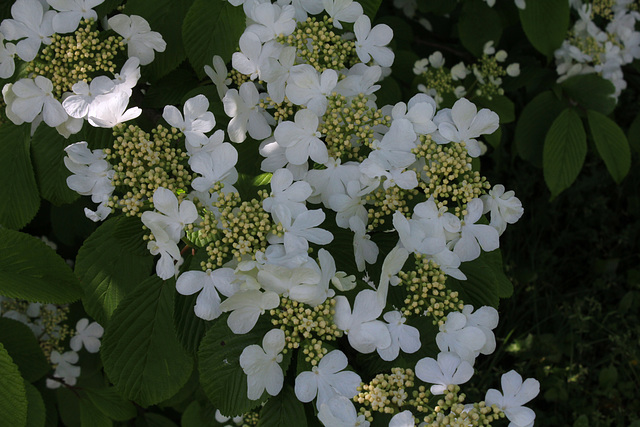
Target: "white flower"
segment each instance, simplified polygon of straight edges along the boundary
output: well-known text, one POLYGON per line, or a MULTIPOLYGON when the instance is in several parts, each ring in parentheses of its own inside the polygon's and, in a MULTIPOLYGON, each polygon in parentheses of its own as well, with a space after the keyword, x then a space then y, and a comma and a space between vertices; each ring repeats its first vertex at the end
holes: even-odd
POLYGON ((262 75, 269 62, 269 58, 277 59, 279 56, 282 45, 273 41, 263 45, 259 37, 254 33, 249 31, 245 31, 239 41, 240 52, 235 52, 232 56, 232 67, 239 72, 248 76, 252 81, 259 77, 259 80, 264 80, 262 75))
POLYGON ((287 253, 295 252, 308 249, 308 242, 324 245, 330 243, 333 239, 333 235, 328 231, 318 227, 324 220, 326 216, 322 209, 310 210, 299 213, 294 219, 288 208, 283 205, 278 205, 273 209, 272 216, 275 222, 281 224, 284 231, 284 237, 269 235, 269 243, 284 243, 287 253))
POLYGON ((16 54, 16 48, 15 44, 11 43, 4 43, 4 35, 0 32, 0 78, 5 79, 10 78, 14 74, 15 70, 15 62, 14 58, 16 54))
POLYGON ((448 352, 440 352, 437 357, 437 361, 432 358, 427 357, 419 360, 415 368, 415 374, 421 380, 427 383, 433 384, 430 390, 432 394, 436 395, 446 393, 448 385, 458 385, 466 382, 474 375, 474 369, 470 363, 461 359, 458 355, 448 352))
POLYGON ((109 197, 114 189, 112 182, 114 172, 110 164, 104 159, 106 156, 102 150, 93 150, 88 149, 88 144, 84 140, 70 145, 64 149, 68 156, 64 158, 64 165, 74 174, 67 177, 66 182, 68 187, 82 195, 91 195, 93 203, 98 203, 105 202, 109 197))
POLYGON ((260 140, 267 138, 271 135, 271 128, 260 110, 258 105, 259 97, 258 91, 253 83, 249 82, 245 82, 240 87, 239 91, 235 89, 229 89, 223 99, 224 111, 231 119, 228 126, 228 134, 232 142, 243 142, 246 138, 247 131, 253 139, 260 140))
POLYGON ((289 210, 294 218, 307 210, 305 202, 312 192, 311 186, 306 181, 298 181, 294 182, 293 174, 287 169, 278 169, 273 173, 270 183, 272 191, 272 195, 263 201, 263 209, 268 212, 273 212, 276 206, 286 206, 289 210))
POLYGON ((325 144, 320 138, 322 135, 317 131, 319 122, 318 116, 313 112, 307 109, 301 109, 295 115, 294 122, 288 121, 281 122, 274 131, 274 136, 279 145, 285 148, 285 156, 289 162, 296 165, 300 165, 308 161, 309 158, 315 162, 321 164, 328 162, 328 152, 325 144))
POLYGON ((192 154, 189 160, 189 164, 192 170, 202 176, 194 179, 191 186, 197 191, 206 192, 217 182, 224 182, 230 185, 234 184, 237 179, 237 172, 235 168, 238 158, 237 150, 229 143, 220 143, 212 147, 207 151, 203 150, 192 154))
POLYGON ((383 360, 390 361, 394 360, 398 357, 400 348, 404 353, 414 353, 420 349, 421 345, 419 331, 414 327, 405 324, 406 320, 399 311, 392 311, 384 314, 383 318, 388 323, 387 325, 391 338, 391 343, 389 347, 382 349, 378 348, 377 352, 383 360))
POLYGON ((41 112, 44 122, 51 127, 55 127, 61 124, 67 120, 68 116, 61 104, 52 94, 53 88, 53 83, 45 77, 36 75, 35 79, 22 79, 13 84, 12 91, 16 97, 13 101, 11 108, 12 112, 25 122, 32 122, 41 112))
POLYGON ((158 228, 163 229, 172 240, 177 243, 184 235, 184 231, 185 225, 195 222, 198 218, 197 210, 192 201, 184 200, 179 203, 177 198, 172 191, 162 187, 160 187, 155 190, 152 201, 155 208, 158 212, 147 211, 142 214, 141 220, 154 234, 158 228))
POLYGON ((439 327, 440 331, 436 336, 436 343, 442 352, 450 351, 458 355, 461 359, 473 364, 476 356, 485 345, 487 340, 486 336, 481 329, 475 326, 467 324, 467 318, 463 313, 457 312, 450 312, 447 316, 446 322, 439 327))
POLYGON ((393 64, 394 54, 390 48, 386 47, 393 38, 393 31, 388 25, 384 24, 377 25, 372 29, 370 20, 368 16, 363 14, 355 21, 354 28, 356 39, 356 52, 359 59, 364 63, 368 63, 372 57, 380 66, 389 67, 393 64))
MULTIPOLYGON (((76 384, 77 379, 80 375, 82 368, 72 365, 78 362, 79 358, 77 353, 73 351, 69 351, 62 354, 53 349, 50 356, 51 363, 56 366, 53 377, 61 379, 66 385, 72 386, 76 384)), ((58 388, 62 385, 60 381, 50 379, 46 379, 46 384, 47 388, 54 389, 58 388)))
POLYGON ((280 103, 284 101, 286 83, 289 77, 290 69, 294 66, 296 55, 296 48, 292 46, 281 48, 278 58, 268 58, 267 65, 264 70, 261 70, 263 80, 267 82, 267 90, 270 97, 275 103, 280 103))
POLYGON ((343 29, 341 21, 349 23, 355 22, 359 17, 363 15, 363 11, 362 7, 359 3, 352 0, 321 0, 327 13, 333 20, 333 24, 336 28, 343 29))
POLYGON ((50 5, 59 12, 53 17, 53 28, 55 32, 61 34, 74 32, 82 19, 90 19, 97 20, 98 17, 93 8, 103 3, 105 0, 46 0, 50 5))
POLYGON ((194 310, 196 316, 205 320, 214 320, 222 314, 220 307, 221 299, 218 292, 222 293, 224 296, 229 297, 238 291, 238 286, 232 282, 235 280, 234 270, 230 268, 219 268, 213 271, 209 269, 205 272, 192 270, 187 271, 180 275, 176 283, 176 288, 177 292, 183 295, 191 295, 199 291, 194 310))
POLYGON ((335 309, 334 321, 337 327, 347 333, 350 345, 356 350, 362 353, 370 353, 379 348, 387 348, 391 343, 391 337, 388 330, 383 322, 376 320, 382 312, 383 307, 379 305, 376 292, 371 290, 364 290, 359 292, 355 299, 353 311, 352 312, 348 299, 342 295, 335 297, 336 302, 335 309))
POLYGON ((143 18, 136 15, 128 16, 123 14, 119 14, 110 18, 108 21, 109 27, 124 38, 124 43, 128 45, 128 57, 138 57, 141 65, 149 65, 154 59, 154 51, 160 52, 164 52, 166 48, 166 43, 159 32, 152 31, 147 21, 143 18))
POLYGON ((244 334, 250 331, 255 325, 260 315, 264 314, 268 310, 276 308, 280 303, 280 297, 274 292, 267 291, 263 293, 258 290, 254 289, 236 293, 221 304, 220 309, 224 312, 232 311, 227 320, 229 328, 236 334, 244 334))
POLYGON ((528 427, 533 425, 535 418, 535 412, 529 408, 522 406, 538 395, 540 388, 540 384, 536 379, 528 378, 523 382, 521 376, 513 370, 502 375, 501 382, 504 395, 494 389, 489 389, 486 394, 485 399, 487 406, 495 405, 502 410, 510 421, 509 427, 528 427))
POLYGON ((460 143, 465 142, 470 157, 478 157, 481 153, 480 146, 475 138, 483 134, 491 134, 498 128, 499 118, 497 114, 485 108, 477 112, 476 106, 465 98, 457 100, 451 110, 447 109, 441 110, 436 117, 436 121, 440 121, 438 129, 441 136, 447 140, 460 143))
POLYGON ((406 261, 409 255, 406 249, 397 246, 390 251, 383 262, 379 286, 377 290, 378 308, 382 311, 386 306, 389 285, 397 286, 400 282, 400 280, 396 275, 400 272, 406 261))
POLYGON ((376 262, 379 250, 375 242, 371 241, 369 236, 366 232, 366 226, 362 220, 359 217, 355 216, 349 219, 349 227, 354 233, 353 243, 354 249, 354 257, 358 271, 365 271, 365 262, 371 264, 376 262))
POLYGON ((246 31, 254 33, 258 36, 261 42, 264 43, 274 39, 280 35, 289 36, 295 29, 296 25, 296 21, 294 20, 295 10, 294 6, 288 5, 281 8, 279 5, 268 2, 255 5, 250 14, 248 15, 255 23, 247 27, 246 31))
POLYGON ((73 94, 68 97, 61 103, 68 115, 75 118, 85 118, 89 113, 90 107, 93 101, 99 96, 112 92, 115 88, 115 84, 112 79, 106 76, 98 76, 92 80, 89 84, 82 80, 76 83, 72 86, 73 94))
POLYGON ((479 257, 482 249, 487 252, 493 251, 499 247, 499 235, 495 228, 484 224, 476 224, 479 220, 483 211, 483 203, 478 197, 467 203, 467 212, 462 223, 460 239, 455 242, 453 252, 458 255, 462 262, 474 260, 479 257))
POLYGON ((512 224, 518 221, 524 212, 521 201, 515 197, 515 193, 512 191, 505 192, 505 187, 499 184, 489 191, 488 195, 480 196, 484 206, 483 213, 491 212, 491 221, 489 225, 495 228, 500 236, 505 231, 507 224, 512 224))
POLYGON ((93 127, 111 128, 119 124, 133 119, 139 116, 143 111, 138 107, 127 109, 129 101, 129 95, 125 92, 112 92, 96 98, 92 104, 88 114, 88 121, 93 127))
POLYGON ((369 427, 370 423, 365 418, 364 414, 358 415, 354 405, 350 399, 343 396, 335 396, 328 401, 328 402, 321 405, 317 415, 319 420, 327 427, 369 427))
POLYGON ((208 111, 209 105, 208 99, 203 95, 198 95, 184 102, 184 118, 180 111, 175 107, 171 105, 165 106, 162 116, 170 125, 178 129, 184 134, 188 141, 193 133, 205 133, 209 132, 214 128, 216 121, 212 112, 208 111))
POLYGON ((301 64, 291 68, 290 73, 285 92, 288 99, 293 103, 297 105, 304 105, 318 116, 322 116, 326 110, 328 102, 326 98, 332 93, 337 84, 338 76, 336 70, 328 69, 321 74, 310 65, 306 64, 301 64))
POLYGON ((319 408, 333 397, 337 395, 351 398, 358 393, 357 389, 361 381, 359 375, 351 371, 344 371, 348 363, 347 357, 339 350, 333 350, 322 358, 317 366, 314 366, 311 371, 306 371, 299 374, 295 381, 295 393, 297 398, 302 402, 306 403, 311 401, 317 396, 316 406, 319 408))
POLYGON ((391 418, 389 425, 389 427, 415 427, 415 419, 413 415, 410 410, 405 410, 405 411, 398 413, 391 418))
POLYGON ((152 232, 155 240, 150 240, 147 244, 147 248, 153 256, 160 255, 160 258, 156 266, 156 272, 159 277, 165 280, 177 275, 179 266, 182 264, 183 260, 181 256, 180 251, 176 243, 167 233, 163 228, 153 228, 152 232))
POLYGON ((86 317, 78 321, 76 325, 76 334, 71 339, 69 345, 72 350, 77 352, 84 346, 87 351, 91 353, 97 353, 101 345, 100 339, 104 332, 103 327, 96 322, 89 323, 89 321, 86 317))
POLYGON ((486 344, 478 351, 481 353, 486 355, 490 354, 495 350, 496 344, 495 337, 492 330, 496 328, 498 324, 499 318, 498 312, 495 308, 488 306, 484 306, 473 312, 473 305, 464 305, 462 312, 467 318, 467 326, 474 326, 479 328, 484 334, 486 339, 486 344))
POLYGON ((231 80, 228 76, 228 71, 226 65, 220 56, 214 55, 212 60, 213 68, 208 65, 203 66, 205 72, 216 86, 219 97, 223 99, 228 89, 228 85, 231 84, 231 80))
POLYGON ((283 358, 281 353, 285 345, 285 335, 283 331, 279 329, 274 329, 265 334, 261 347, 257 345, 250 345, 244 349, 239 359, 240 365, 247 376, 247 382, 248 388, 247 395, 250 400, 258 400, 266 389, 267 393, 273 396, 278 395, 282 388, 284 380, 284 375, 282 370, 279 365, 283 358))
POLYGON ((16 53, 23 60, 27 62, 32 61, 36 56, 42 43, 49 45, 51 41, 50 37, 54 32, 52 24, 56 12, 48 9, 41 1, 35 0, 18 0, 11 6, 11 12, 14 19, 4 19, 0 25, 0 31, 7 40, 20 40, 16 45, 16 53))

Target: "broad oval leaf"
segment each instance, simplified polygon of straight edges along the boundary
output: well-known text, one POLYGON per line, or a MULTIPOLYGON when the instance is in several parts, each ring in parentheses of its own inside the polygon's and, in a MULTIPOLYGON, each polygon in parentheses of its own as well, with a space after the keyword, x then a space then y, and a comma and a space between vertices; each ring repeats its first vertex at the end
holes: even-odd
POLYGON ((29 382, 33 382, 41 378, 51 369, 35 336, 29 328, 21 322, 7 318, 0 318, 0 341, 8 352, 19 369, 23 377, 29 382))
POLYGON ((569 24, 569 19, 570 11, 568 2, 560 0, 536 0, 527 2, 525 9, 519 11, 521 21, 524 32, 531 43, 538 51, 549 57, 562 43, 565 38, 569 24))
POLYGON ((147 406, 158 403, 171 397, 186 383, 192 371, 194 361, 186 353, 177 339, 173 324, 174 280, 163 281, 156 276, 151 276, 140 284, 127 296, 113 313, 112 320, 105 330, 102 347, 100 352, 106 374, 123 396, 143 406, 147 406))
POLYGON ((18 367, 12 360, 4 346, 0 342, 0 420, 8 426, 25 426, 27 421, 27 398, 25 388, 25 383, 20 374, 18 367))
POLYGON ((573 109, 567 108, 554 121, 545 139, 543 155, 543 171, 546 184, 554 197, 570 186, 574 182, 583 166, 587 151, 586 134, 581 119, 573 109))
POLYGON ((15 126, 10 122, 0 126, 0 201, 0 225, 13 229, 22 229, 36 214, 40 205, 40 199, 29 151, 29 125, 15 126))
POLYGON ((55 128, 43 125, 39 126, 32 138, 31 147, 32 158, 37 182, 42 198, 49 201, 55 205, 61 205, 70 203, 79 198, 79 194, 72 190, 67 186, 66 179, 71 173, 64 164, 63 160, 66 155, 64 148, 72 143, 59 134, 55 128))
POLYGON ((136 408, 132 403, 121 396, 114 387, 107 387, 109 388, 97 389, 88 388, 84 389, 89 399, 103 414, 116 421, 125 421, 134 418, 137 414, 136 408))
POLYGON ((567 96, 584 108, 594 110, 606 115, 610 114, 615 108, 617 101, 614 96, 615 88, 612 82, 607 80, 596 74, 586 74, 574 76, 562 82, 561 87, 567 96))
POLYGON ((285 384, 280 394, 269 399, 260 412, 258 427, 277 427, 291 424, 294 420, 297 427, 307 427, 304 405, 298 399, 295 394, 293 387, 289 384, 285 384))
POLYGON ((24 233, 0 228, 0 294, 6 296, 35 302, 61 304, 68 303, 78 300, 82 295, 82 288, 70 268, 63 259, 39 239, 24 233))
POLYGON ((597 149, 614 181, 619 184, 629 172, 631 164, 631 154, 628 141, 622 129, 612 120, 600 113, 592 110, 587 110, 587 117, 590 130, 597 149))
POLYGON ((183 22, 182 31, 185 48, 189 61, 200 78, 205 78, 204 65, 210 65, 214 55, 220 55, 225 62, 229 62, 233 53, 237 50, 239 39, 246 26, 246 17, 241 7, 235 7, 226 1, 216 0, 195 0, 188 12, 183 22))
POLYGON ((120 302, 133 288, 150 274, 153 263, 153 257, 147 251, 142 238, 144 234, 140 220, 134 217, 115 217, 109 219, 104 223, 88 238, 80 249, 77 258, 75 271, 84 289, 83 305, 88 314, 104 326, 108 323, 110 317, 120 302))
POLYGON ((46 411, 43 399, 38 389, 28 382, 24 382, 27 404, 27 418, 26 427, 42 427, 45 425, 46 417, 46 411))
POLYGON ((525 106, 518 120, 515 131, 515 142, 518 153, 523 159, 538 167, 542 167, 544 141, 547 133, 553 122, 565 107, 565 104, 560 100, 550 91, 545 91, 538 95, 525 106))

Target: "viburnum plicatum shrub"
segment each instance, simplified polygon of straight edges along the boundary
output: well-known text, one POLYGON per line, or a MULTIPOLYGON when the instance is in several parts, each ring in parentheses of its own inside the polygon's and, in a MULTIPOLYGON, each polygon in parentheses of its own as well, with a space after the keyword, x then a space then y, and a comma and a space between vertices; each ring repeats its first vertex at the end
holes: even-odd
MULTIPOLYGON (((150 423, 172 423, 167 407, 180 414, 182 425, 470 426, 489 425, 532 426, 536 415, 527 405, 539 392, 539 382, 510 371, 501 375, 500 386, 471 401, 463 389, 473 379, 476 359, 495 352, 499 301, 513 291, 502 267, 499 237, 524 214, 522 204, 508 186, 490 182, 479 172, 480 159, 500 124, 499 115, 483 105, 508 102, 502 80, 518 78, 524 68, 493 40, 470 40, 463 30, 460 37, 477 57, 450 66, 438 49, 412 64, 417 92, 403 102, 383 90, 395 60, 391 26, 371 23, 380 1, 322 0, 158 2, 81 0, 16 0, 0 26, 0 76, 4 81, 0 153, 3 180, 0 239, 0 418, 12 425, 55 425, 59 418, 67 425, 113 424, 138 418, 150 423), (42 198, 55 205, 69 205, 68 229, 83 215, 96 224, 74 260, 65 262, 53 242, 20 232, 37 213, 42 198)), ((529 2, 450 2, 454 7, 478 9, 491 16, 503 7, 517 14, 534 49, 555 57, 559 82, 527 104, 554 105, 558 113, 544 141, 545 177, 554 196, 572 183, 571 176, 557 177, 553 150, 565 121, 575 128, 569 144, 586 138, 581 118, 585 118, 600 154, 615 180, 625 177, 625 162, 600 146, 620 129, 608 117, 626 84, 620 68, 640 56, 637 6, 629 2, 556 2, 566 18, 562 38, 531 25, 541 5, 529 2), (560 105, 555 93, 575 94, 580 83, 605 88, 607 102, 576 110, 585 97, 560 105), (570 26, 570 9, 579 16, 570 26)), ((409 0, 392 2, 427 31, 433 25, 419 14, 449 15, 442 2, 432 10, 409 0)))

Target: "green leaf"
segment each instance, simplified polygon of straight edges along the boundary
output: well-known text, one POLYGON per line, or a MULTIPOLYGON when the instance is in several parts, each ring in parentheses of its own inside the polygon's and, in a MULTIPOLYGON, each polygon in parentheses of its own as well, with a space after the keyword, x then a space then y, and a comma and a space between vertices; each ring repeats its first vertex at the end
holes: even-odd
MULTIPOLYGON (((216 320, 203 339, 199 351, 199 362, 200 382, 208 398, 221 413, 226 416, 237 416, 259 406, 268 396, 265 392, 260 400, 250 400, 247 396, 247 377, 239 363, 240 356, 246 347, 253 344, 262 345, 263 336, 274 327, 268 322, 258 322, 254 328, 246 334, 236 335, 231 332, 226 323, 227 315, 216 320)), ((292 353, 288 351, 280 365, 285 373, 292 353)))
POLYGON ((195 87, 199 85, 199 81, 190 69, 188 70, 181 67, 173 71, 151 86, 145 95, 143 102, 143 107, 156 108, 163 109, 165 105, 182 105, 182 98, 195 87))
POLYGON ((0 229, 0 294, 9 297, 23 299, 35 302, 62 304, 75 301, 82 296, 82 289, 66 262, 38 238, 19 232, 6 229, 0 229))
POLYGON ((469 0, 464 3, 458 24, 458 30, 461 43, 468 50, 477 57, 483 56, 483 49, 486 42, 493 41, 495 46, 497 46, 502 35, 502 24, 499 14, 482 0, 469 0))
POLYGON ((0 341, 8 352, 18 367, 23 377, 30 382, 34 382, 42 377, 51 369, 33 332, 24 324, 18 321, 7 318, 0 318, 0 341))
POLYGON ((27 401, 27 418, 26 427, 42 427, 45 425, 46 415, 44 402, 40 393, 33 385, 25 381, 24 383, 27 401))
POLYGON ((555 50, 559 48, 566 36, 569 24, 569 6, 568 2, 555 0, 537 0, 528 2, 525 9, 519 11, 521 21, 524 32, 531 43, 537 50, 548 57, 552 56, 555 50))
POLYGON ((29 125, 17 126, 9 123, 0 126, 0 201, 0 225, 13 229, 21 229, 34 217, 40 207, 40 199, 29 153, 29 125))
POLYGON ((67 140, 58 133, 54 128, 43 125, 39 126, 32 138, 31 151, 36 177, 41 196, 55 205, 69 204, 81 196, 67 186, 66 180, 71 173, 64 164, 63 160, 66 155, 64 148, 72 142, 67 140))
POLYGON ((483 137, 488 144, 494 148, 498 148, 501 142, 502 136, 502 128, 499 128, 491 134, 487 134, 483 135, 483 137))
POLYGON ((281 393, 277 396, 270 398, 260 412, 258 427, 277 427, 291 424, 294 419, 297 427, 307 427, 304 405, 298 399, 295 394, 293 387, 289 384, 285 384, 281 393))
POLYGON ((106 374, 123 396, 143 406, 155 404, 171 397, 183 386, 190 376, 193 366, 193 361, 186 353, 178 341, 173 326, 174 280, 163 281, 156 276, 151 276, 140 284, 125 298, 114 312, 112 317, 113 321, 107 325, 100 353, 106 374))
POLYGON ((201 341, 205 334, 208 327, 208 322, 196 316, 194 312, 194 308, 198 294, 194 294, 189 296, 177 295, 175 299, 174 318, 175 329, 179 340, 185 349, 191 354, 196 354, 201 341))
POLYGON ((25 388, 25 383, 20 374, 18 367, 13 362, 5 347, 0 342, 0 419, 5 425, 18 427, 26 425, 27 419, 27 398, 25 388))
POLYGON ((604 161, 607 168, 616 183, 619 184, 629 172, 631 164, 631 154, 629 144, 623 131, 615 122, 599 112, 588 110, 587 115, 589 127, 598 152, 604 161))
MULTIPOLYGON (((490 259, 491 253, 482 252, 481 256, 473 261, 462 263, 459 269, 467 276, 467 280, 457 280, 450 277, 447 278, 448 286, 459 292, 461 298, 465 304, 470 304, 477 308, 487 305, 497 308, 499 303, 499 294, 498 290, 500 286, 504 287, 504 284, 500 285, 499 280, 496 274, 496 268, 495 261, 490 259)), ((506 293, 504 289, 502 293, 506 293)))
POLYGON ((112 420, 99 410, 90 400, 86 399, 80 399, 80 418, 82 427, 111 427, 113 424, 112 420))
POLYGON ((149 23, 152 30, 160 33, 166 43, 166 50, 162 52, 156 52, 154 61, 143 69, 143 73, 148 74, 151 79, 157 79, 164 76, 176 68, 186 58, 181 25, 193 0, 127 0, 124 12, 129 15, 139 15, 144 17, 149 23))
POLYGON ((120 395, 114 387, 107 387, 109 388, 95 389, 88 388, 84 389, 88 398, 103 414, 116 421, 125 421, 134 418, 137 414, 135 406, 129 401, 120 396, 120 395))
POLYGON ((122 299, 140 282, 150 274, 153 263, 153 258, 147 251, 142 238, 144 234, 140 220, 134 217, 115 217, 109 219, 98 228, 85 242, 79 251, 76 263, 76 275, 80 280, 84 289, 83 305, 88 314, 104 326, 108 323, 110 317, 122 299))
POLYGON ((554 197, 570 186, 576 179, 583 165, 587 150, 586 134, 581 120, 577 113, 572 108, 566 108, 554 121, 545 139, 543 155, 544 177, 546 183, 554 197))
POLYGON ((515 135, 515 142, 518 153, 523 159, 538 167, 542 167, 544 141, 547 133, 553 122, 565 107, 564 103, 557 98, 551 91, 545 91, 538 95, 526 105, 521 114, 516 126, 515 135))
POLYGON ((513 102, 505 96, 501 95, 494 95, 491 100, 484 97, 474 99, 476 104, 481 107, 487 108, 497 113, 500 119, 500 125, 513 122, 515 119, 515 107, 513 102))
POLYGON ((382 0, 359 0, 359 2, 362 6, 365 14, 373 21, 374 18, 382 2, 382 0))
POLYGON ((73 392, 68 387, 61 387, 55 390, 57 407, 62 424, 69 427, 81 427, 80 406, 80 400, 79 395, 73 392))
POLYGON ((628 136, 628 141, 630 145, 635 151, 640 153, 640 112, 635 118, 629 128, 627 136, 628 136))
POLYGON ((589 427, 589 419, 587 415, 586 414, 582 414, 581 416, 577 418, 573 424, 573 427, 589 427))
POLYGON ((148 427, 178 427, 175 423, 165 416, 159 414, 153 413, 145 413, 144 418, 146 422, 148 427))
POLYGON ((615 108, 617 101, 613 95, 615 91, 614 85, 609 81, 596 74, 575 75, 561 83, 561 86, 566 95, 583 108, 597 111, 605 115, 610 114, 615 108))
POLYGON ((246 26, 246 17, 241 7, 235 7, 223 0, 195 0, 185 18, 182 26, 183 38, 187 56, 194 69, 200 78, 204 78, 204 65, 211 65, 213 55, 220 55, 225 62, 229 62, 233 53, 238 49, 238 41, 246 26))

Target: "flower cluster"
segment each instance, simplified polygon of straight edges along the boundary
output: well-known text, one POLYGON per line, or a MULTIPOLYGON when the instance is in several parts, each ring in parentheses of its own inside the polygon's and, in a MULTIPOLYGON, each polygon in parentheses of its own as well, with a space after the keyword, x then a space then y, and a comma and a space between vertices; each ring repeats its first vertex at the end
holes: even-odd
POLYGON ((461 98, 467 95, 482 97, 491 100, 494 95, 501 95, 505 92, 501 87, 504 76, 515 77, 520 74, 519 63, 512 63, 505 67, 501 64, 506 61, 508 55, 505 50, 496 50, 491 40, 485 44, 482 57, 475 63, 467 66, 464 62, 460 62, 449 69, 445 67, 445 59, 440 51, 436 51, 428 57, 416 61, 413 70, 414 74, 421 77, 423 83, 418 83, 418 89, 434 98, 438 104, 443 103, 444 97, 453 95, 457 98, 461 98))
POLYGON ((640 12, 633 6, 633 2, 626 0, 618 0, 613 2, 595 1, 591 3, 573 0, 569 2, 577 12, 579 17, 570 31, 569 36, 555 53, 556 69, 561 81, 575 75, 596 73, 612 83, 615 88, 614 97, 618 97, 623 89, 627 88, 627 83, 624 79, 622 67, 640 57, 640 32, 636 31, 636 22, 640 20, 640 12))
MULTIPOLYGON (((170 127, 159 126, 150 134, 121 122, 135 117, 124 110, 103 123, 114 129, 115 140, 110 148, 90 151, 85 141, 68 147, 69 187, 101 204, 91 218, 100 220, 116 209, 140 218, 147 230, 148 250, 159 257, 155 273, 164 280, 177 276, 176 291, 182 295, 197 295, 193 313, 204 321, 225 322, 232 334, 255 333, 257 323, 273 327, 261 339, 245 347, 238 360, 247 380, 248 400, 277 395, 283 390, 287 352, 299 353, 294 395, 302 402, 315 402, 319 420, 327 425, 367 425, 372 414, 356 409, 356 403, 414 421, 411 413, 399 412, 405 402, 422 402, 470 379, 474 357, 494 351, 497 312, 488 306, 473 311, 449 285, 449 278, 465 281, 464 264, 498 248, 500 234, 524 213, 519 200, 499 184, 493 187, 471 165, 483 150, 477 138, 498 129, 498 115, 461 97, 451 108, 438 109, 437 101, 426 94, 417 94, 406 103, 378 106, 376 92, 395 57, 388 45, 394 33, 384 24, 373 26, 359 3, 349 0, 256 2, 233 0, 232 5, 242 6, 249 20, 229 69, 219 56, 207 70, 230 120, 226 131, 218 129, 207 98, 201 94, 186 101, 182 110, 166 105, 162 117, 170 127), (349 369, 349 353, 371 354, 391 363, 403 355, 416 355, 411 367, 399 367, 365 388, 359 374, 349 369), (261 183, 247 186, 241 157, 247 145, 263 155, 261 183), (420 328, 428 315, 441 330, 435 339, 441 352, 437 360, 417 355, 424 342, 420 328), (431 386, 431 395, 416 396, 402 389, 416 386, 416 377, 431 386), (196 262, 185 263, 182 254, 190 247, 196 262)), ((150 58, 128 30, 119 33, 142 65, 150 58)), ((479 64, 476 76, 497 75, 501 52, 479 64)), ((520 412, 511 400, 490 395, 498 413, 520 412)), ((434 405, 411 404, 421 416, 435 415, 434 405)), ((90 124, 94 100, 105 94, 93 79, 100 96, 86 100, 90 124)), ((116 31, 124 22, 109 22, 116 31)), ((460 402, 452 397, 448 409, 460 402)), ((138 79, 122 79, 135 85, 138 79)), ((137 26, 132 16, 127 25, 137 26)))

